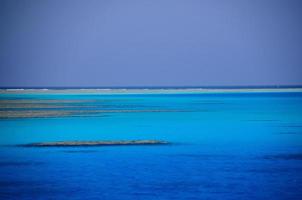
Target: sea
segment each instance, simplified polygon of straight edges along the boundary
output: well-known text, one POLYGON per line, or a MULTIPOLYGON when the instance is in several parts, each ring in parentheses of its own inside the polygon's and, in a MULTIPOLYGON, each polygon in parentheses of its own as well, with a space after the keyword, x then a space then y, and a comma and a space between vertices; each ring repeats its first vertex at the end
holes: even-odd
POLYGON ((93 89, 1 89, 0 94, 0 199, 37 200, 73 199, 130 200, 140 199, 147 200, 176 200, 180 199, 223 200, 243 199, 302 200, 302 90, 298 88, 290 89, 240 88, 236 89, 230 88, 217 89, 179 88, 162 89, 158 88, 116 89, 93 89), (38 142, 120 140, 150 140, 168 141, 168 145, 158 145, 74 147, 25 147, 20 145, 38 142))

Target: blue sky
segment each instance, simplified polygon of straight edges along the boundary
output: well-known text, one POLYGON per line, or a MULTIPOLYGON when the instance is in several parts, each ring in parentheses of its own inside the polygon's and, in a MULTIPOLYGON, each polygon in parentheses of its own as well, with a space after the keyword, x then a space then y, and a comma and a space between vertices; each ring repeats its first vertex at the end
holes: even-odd
POLYGON ((277 85, 302 85, 302 1, 296 0, 141 0, 0 0, 0 87, 50 87, 129 86, 214 86, 277 85))

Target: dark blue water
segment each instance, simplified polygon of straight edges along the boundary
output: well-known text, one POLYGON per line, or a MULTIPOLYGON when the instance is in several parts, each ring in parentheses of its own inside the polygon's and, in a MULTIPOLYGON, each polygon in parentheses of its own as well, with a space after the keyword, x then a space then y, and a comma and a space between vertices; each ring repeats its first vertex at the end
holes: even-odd
POLYGON ((302 93, 295 93, 244 93, 204 94, 110 95, 79 95, 13 94, 0 96, 2 103, 0 111, 4 112, 15 111, 20 112, 39 111, 74 111, 70 115, 48 117, 2 117, 0 123, 0 199, 203 199, 302 199, 302 93), (170 141, 172 145, 154 146, 131 146, 48 148, 33 148, 15 147, 14 145, 34 142, 76 140, 114 140, 117 139, 156 139, 170 141), (27 101, 17 104, 7 104, 6 100, 36 100, 31 104, 27 101), (43 106, 31 107, 39 101, 45 101, 43 106), (89 114, 90 110, 99 112, 89 114), (56 100, 50 104, 47 100, 56 100))

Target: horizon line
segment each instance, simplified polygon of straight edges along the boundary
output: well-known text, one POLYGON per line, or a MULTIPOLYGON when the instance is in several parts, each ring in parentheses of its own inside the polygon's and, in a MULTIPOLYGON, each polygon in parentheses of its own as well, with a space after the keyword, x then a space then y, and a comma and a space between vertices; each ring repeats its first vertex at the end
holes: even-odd
POLYGON ((171 89, 186 89, 184 88, 191 89, 189 88, 196 89, 247 89, 262 89, 260 88, 266 89, 264 88, 272 89, 277 88, 275 89, 282 88, 302 88, 302 85, 229 85, 225 86, 221 85, 213 86, 180 86, 177 85, 173 86, 28 86, 24 87, 18 86, 8 86, 6 87, 0 86, 0 89, 166 89, 164 88, 171 89))

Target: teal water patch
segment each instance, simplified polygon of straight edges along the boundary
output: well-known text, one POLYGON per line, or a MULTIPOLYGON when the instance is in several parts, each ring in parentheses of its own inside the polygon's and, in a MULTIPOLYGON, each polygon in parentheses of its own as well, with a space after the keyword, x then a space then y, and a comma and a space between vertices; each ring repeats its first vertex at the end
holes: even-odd
POLYGON ((259 199, 267 198, 278 199, 300 199, 302 183, 302 165, 301 160, 302 142, 302 92, 289 93, 198 94, 130 94, 106 95, 84 94, 78 95, 48 94, 16 95, 0 95, 0 112, 15 111, 16 115, 0 119, 0 181, 0 197, 10 199, 61 199, 68 194, 76 194, 78 199, 90 199, 94 198, 109 199, 259 199), (144 139, 165 140, 174 145, 160 146, 89 147, 85 148, 21 148, 14 145, 38 142, 110 140, 142 140, 144 139), (49 111, 68 113, 64 115, 48 116, 49 111), (30 116, 31 112, 39 110, 39 116, 30 116))

